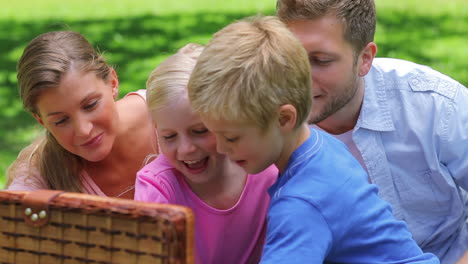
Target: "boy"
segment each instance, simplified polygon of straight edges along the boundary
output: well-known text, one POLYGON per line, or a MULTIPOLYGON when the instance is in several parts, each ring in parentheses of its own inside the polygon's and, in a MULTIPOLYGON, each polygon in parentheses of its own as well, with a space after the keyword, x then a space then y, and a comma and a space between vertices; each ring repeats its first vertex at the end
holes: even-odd
POLYGON ((310 68, 307 55, 301 44, 279 20, 273 17, 255 17, 236 22, 216 33, 201 55, 189 81, 189 95, 192 106, 201 116, 205 126, 216 135, 218 151, 226 154, 249 173, 258 173, 274 163, 278 168, 280 173, 278 180, 269 190, 271 201, 268 213, 267 237, 261 263, 440 263, 433 254, 424 254, 411 237, 404 223, 394 219, 389 206, 378 197, 376 187, 367 183, 367 175, 341 142, 322 132, 309 129, 306 122, 311 107, 310 68))

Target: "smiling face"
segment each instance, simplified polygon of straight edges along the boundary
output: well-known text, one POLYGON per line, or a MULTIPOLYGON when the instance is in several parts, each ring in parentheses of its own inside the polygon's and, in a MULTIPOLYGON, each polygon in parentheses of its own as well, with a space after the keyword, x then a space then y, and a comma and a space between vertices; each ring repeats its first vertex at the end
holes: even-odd
POLYGON ((216 120, 204 117, 203 120, 209 130, 216 136, 218 152, 225 154, 233 161, 249 173, 254 174, 261 172, 271 165, 278 162, 282 154, 284 141, 279 128, 273 123, 264 131, 256 126, 240 122, 236 122, 223 120, 216 120))
POLYGON ((85 73, 72 69, 63 78, 58 87, 48 88, 41 93, 37 101, 37 112, 34 116, 55 138, 61 146, 70 152, 81 157, 86 160, 94 162, 103 160, 110 152, 113 146, 117 133, 118 115, 114 99, 117 94, 118 88, 118 81, 114 71, 111 72, 108 82, 98 78, 93 72, 85 73))
POLYGON ((311 66, 311 76, 313 81, 312 90, 313 100, 311 113, 309 117, 309 123, 317 123, 324 120, 338 111, 345 108, 350 104, 360 104, 362 98, 358 98, 357 90, 364 87, 360 84, 361 66, 361 60, 356 57, 351 44, 345 41, 343 33, 343 24, 335 16, 330 15, 311 20, 297 20, 288 22, 288 27, 302 43, 308 53, 311 66))
POLYGON ((210 133, 197 114, 193 112, 187 97, 183 96, 182 98, 172 99, 172 102, 152 111, 153 119, 158 121, 156 127, 161 151, 175 168, 184 174, 189 184, 199 184, 211 182, 221 178, 224 171, 224 165, 227 158, 216 151, 216 140, 214 135, 210 133))

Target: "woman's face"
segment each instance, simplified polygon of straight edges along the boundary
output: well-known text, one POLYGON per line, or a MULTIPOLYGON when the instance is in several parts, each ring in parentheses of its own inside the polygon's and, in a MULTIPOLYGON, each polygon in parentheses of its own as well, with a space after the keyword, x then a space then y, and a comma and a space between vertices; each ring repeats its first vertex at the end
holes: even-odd
POLYGON ((55 138, 61 146, 70 152, 92 162, 100 161, 107 157, 111 151, 117 135, 119 117, 114 99, 118 92, 118 80, 114 70, 112 70, 107 81, 100 79, 92 72, 84 73, 80 71, 72 69, 65 75, 60 83, 57 87, 47 89, 41 93, 36 104, 37 112, 34 116, 55 138))
POLYGON ((156 122, 156 126, 159 144, 161 151, 175 168, 184 174, 187 180, 190 185, 199 184, 205 184, 210 182, 217 181, 225 170, 223 166, 227 160, 225 156, 217 153, 215 136, 209 132, 197 114, 193 112, 187 97, 183 97, 171 101, 171 103, 165 106, 153 111, 153 118, 156 122))

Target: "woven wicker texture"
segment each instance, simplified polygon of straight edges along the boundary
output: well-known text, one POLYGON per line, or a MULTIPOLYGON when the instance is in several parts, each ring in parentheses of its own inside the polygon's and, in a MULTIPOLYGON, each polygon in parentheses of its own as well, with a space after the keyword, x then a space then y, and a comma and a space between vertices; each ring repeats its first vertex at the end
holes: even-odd
POLYGON ((49 264, 62 263, 66 264, 85 263, 107 264, 114 263, 130 264, 135 263, 141 264, 172 263, 193 263, 193 215, 190 209, 182 206, 147 203, 115 198, 107 198, 84 194, 70 193, 63 193, 49 202, 48 223, 40 227, 34 227, 26 223, 23 199, 29 192, 16 192, 0 191, 0 264, 33 264, 38 263, 49 264))

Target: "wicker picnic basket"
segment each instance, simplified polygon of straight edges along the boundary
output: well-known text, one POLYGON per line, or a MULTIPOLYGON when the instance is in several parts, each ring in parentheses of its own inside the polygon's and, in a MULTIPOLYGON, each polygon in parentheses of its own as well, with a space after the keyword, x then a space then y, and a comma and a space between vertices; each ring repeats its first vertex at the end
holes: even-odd
POLYGON ((181 263, 193 263, 193 234, 194 218, 190 209, 182 206, 140 202, 124 199, 100 197, 92 195, 54 191, 41 190, 29 192, 0 191, 0 264, 33 264, 37 263, 50 264, 60 263, 69 264, 81 263, 110 264, 181 263))

